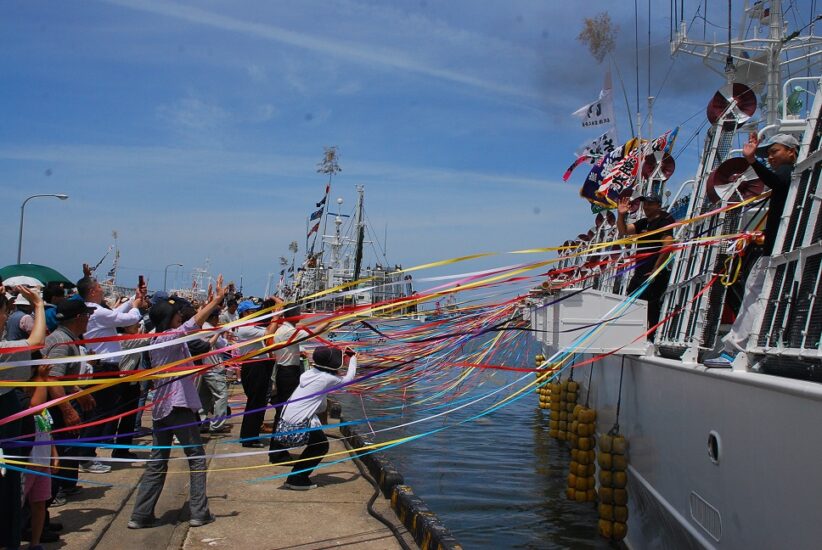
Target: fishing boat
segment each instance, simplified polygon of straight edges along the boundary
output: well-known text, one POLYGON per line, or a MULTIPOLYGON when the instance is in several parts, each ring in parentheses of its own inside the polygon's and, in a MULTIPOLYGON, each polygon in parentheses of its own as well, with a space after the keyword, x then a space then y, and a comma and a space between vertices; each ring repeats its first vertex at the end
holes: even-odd
MULTIPOLYGON (((544 349, 546 372, 551 372, 559 355, 570 352, 579 367, 543 378, 547 383, 574 370, 576 383, 581 384, 597 414, 596 436, 619 434, 627 443, 627 515, 623 542, 632 548, 818 548, 822 535, 817 506, 822 480, 817 471, 822 450, 819 426, 822 421, 822 193, 819 182, 822 165, 822 88, 818 71, 820 40, 803 29, 787 35, 780 2, 746 2, 739 28, 748 33, 718 44, 692 40, 683 21, 672 38, 672 53, 696 55, 727 78, 725 86, 713 96, 707 110, 709 124, 695 177, 683 185, 691 195, 665 193, 666 177, 640 169, 633 195, 656 192, 681 210, 674 238, 683 245, 671 255, 671 278, 662 302, 660 326, 649 342, 644 300, 632 300, 626 291, 625 259, 637 250, 619 243, 613 214, 600 211, 589 231, 565 242, 558 269, 527 299, 525 312, 544 349), (751 175, 727 167, 740 159, 740 150, 733 147, 753 130, 763 138, 782 133, 793 135, 800 144, 790 189, 760 299, 764 306, 754 321, 752 334, 729 368, 709 368, 703 361, 728 329, 727 309, 738 256, 737 240, 725 238, 752 231, 764 213, 751 175)), ((597 467, 597 490, 603 490, 602 462, 597 467)))
POLYGON ((335 200, 336 213, 328 209, 333 177, 341 171, 338 161, 339 155, 336 147, 328 147, 316 171, 328 176, 323 197, 316 205, 317 210, 308 217, 304 260, 295 268, 297 243, 293 241, 290 247, 292 254, 291 266, 286 269, 289 260, 281 258, 280 282, 277 286, 277 295, 303 302, 305 309, 316 312, 331 312, 346 308, 360 308, 366 316, 371 314, 368 306, 396 301, 413 294, 412 276, 403 272, 399 264, 392 265, 387 258, 384 244, 367 237, 374 234, 368 225, 365 210, 365 188, 361 185, 356 186, 357 198, 353 213, 343 213, 344 200, 339 198, 335 200), (378 257, 373 259, 374 264, 367 263, 366 245, 373 245, 378 257), (327 232, 328 219, 332 220, 333 228, 327 232))

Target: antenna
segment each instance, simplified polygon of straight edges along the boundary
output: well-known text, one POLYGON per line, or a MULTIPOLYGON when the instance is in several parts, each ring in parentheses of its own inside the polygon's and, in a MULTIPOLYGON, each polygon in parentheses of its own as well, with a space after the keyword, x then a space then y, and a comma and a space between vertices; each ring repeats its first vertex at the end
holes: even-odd
POLYGON ((736 73, 736 68, 733 61, 732 48, 732 9, 731 0, 728 0, 728 20, 727 27, 728 31, 727 33, 728 37, 727 44, 727 55, 724 69, 726 77, 728 83, 732 83, 735 79, 736 73))

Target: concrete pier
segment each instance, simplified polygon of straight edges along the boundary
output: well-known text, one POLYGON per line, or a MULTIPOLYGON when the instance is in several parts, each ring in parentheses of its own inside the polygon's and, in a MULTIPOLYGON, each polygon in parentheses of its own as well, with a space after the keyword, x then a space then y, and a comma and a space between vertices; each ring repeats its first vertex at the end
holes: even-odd
MULTIPOLYGON (((43 545, 47 548, 90 549, 203 549, 207 548, 310 549, 341 547, 372 549, 402 548, 391 530, 369 514, 366 506, 376 489, 363 476, 354 461, 347 461, 317 470, 312 477, 321 487, 308 491, 294 491, 281 488, 285 478, 252 483, 247 480, 289 472, 290 466, 269 465, 264 450, 244 448, 224 442, 238 438, 240 418, 230 420, 234 428, 231 434, 203 435, 206 455, 247 451, 264 451, 250 456, 209 460, 209 469, 255 467, 251 469, 210 471, 208 475, 208 493, 210 509, 217 519, 209 525, 193 528, 189 526, 187 460, 172 460, 164 489, 155 511, 161 523, 153 528, 133 530, 127 528, 143 463, 114 463, 109 474, 80 474, 81 479, 113 483, 112 488, 84 484, 82 493, 71 497, 65 506, 50 509, 52 519, 64 524, 60 542, 43 545)), ((373 505, 374 510, 398 530, 409 547, 416 547, 415 542, 392 510, 390 501, 380 494, 373 505)), ((330 454, 345 450, 338 429, 329 429, 330 454)), ((134 450, 142 458, 148 458, 148 451, 134 450)), ((150 437, 135 441, 149 446, 150 437)), ((182 451, 172 451, 172 457, 183 456, 182 451)), ((104 450, 99 453, 106 457, 110 451, 104 450)), ((329 462, 340 459, 331 455, 329 462)), ((274 415, 270 410, 267 421, 274 415)))

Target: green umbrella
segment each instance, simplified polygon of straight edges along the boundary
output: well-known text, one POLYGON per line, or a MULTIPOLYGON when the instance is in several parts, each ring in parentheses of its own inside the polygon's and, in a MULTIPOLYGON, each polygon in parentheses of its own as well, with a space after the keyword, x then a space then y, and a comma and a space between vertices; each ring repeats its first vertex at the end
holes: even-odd
POLYGON ((59 272, 50 267, 34 264, 17 264, 7 266, 0 269, 0 278, 5 279, 16 276, 26 276, 34 278, 42 282, 44 285, 50 282, 60 282, 67 286, 72 287, 76 285, 59 272))

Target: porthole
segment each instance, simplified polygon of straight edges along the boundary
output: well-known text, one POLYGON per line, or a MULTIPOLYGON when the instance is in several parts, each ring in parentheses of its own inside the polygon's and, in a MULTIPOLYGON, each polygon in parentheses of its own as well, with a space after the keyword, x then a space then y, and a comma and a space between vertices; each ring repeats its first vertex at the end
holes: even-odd
POLYGON ((708 454, 710 458, 713 463, 718 464, 720 459, 721 447, 719 435, 714 431, 710 431, 707 443, 708 450, 708 454))

